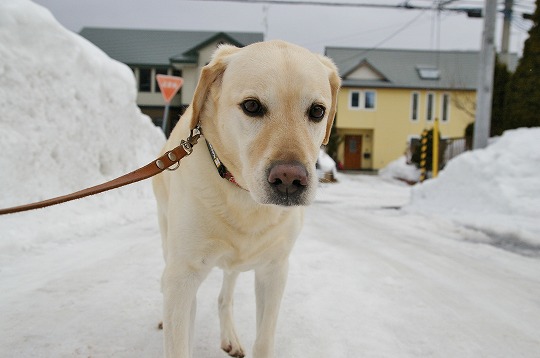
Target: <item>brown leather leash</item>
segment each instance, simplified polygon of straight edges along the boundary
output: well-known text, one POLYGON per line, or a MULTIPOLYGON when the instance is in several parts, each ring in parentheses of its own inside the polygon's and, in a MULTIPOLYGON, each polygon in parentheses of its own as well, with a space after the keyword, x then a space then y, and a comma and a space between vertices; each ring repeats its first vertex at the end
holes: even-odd
POLYGON ((102 184, 78 191, 74 193, 34 203, 4 209, 0 209, 0 215, 10 214, 25 211, 42 208, 66 202, 107 191, 150 178, 166 170, 176 170, 179 166, 179 161, 186 156, 190 155, 201 134, 200 127, 193 128, 188 138, 181 141, 180 145, 148 164, 134 171, 102 184), (177 167, 171 168, 175 163, 177 167))

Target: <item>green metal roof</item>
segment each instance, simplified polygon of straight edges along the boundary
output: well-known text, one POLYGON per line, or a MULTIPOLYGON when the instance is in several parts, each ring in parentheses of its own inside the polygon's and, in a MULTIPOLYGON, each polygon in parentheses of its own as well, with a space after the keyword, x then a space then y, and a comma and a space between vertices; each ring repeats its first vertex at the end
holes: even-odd
MULTIPOLYGON (((345 87, 371 87, 437 89, 458 89, 475 90, 477 85, 479 64, 479 51, 442 51, 387 49, 348 48, 332 47, 327 47, 325 52, 337 65, 345 87), (384 80, 364 80, 347 78, 355 69, 367 64, 381 74, 384 80), (420 69, 427 69, 426 73, 430 76, 422 78, 420 69), (438 77, 435 72, 429 70, 438 70, 438 77)), ((518 58, 514 54, 514 61, 518 58)))
POLYGON ((263 41, 263 33, 233 32, 218 32, 162 30, 130 29, 98 28, 83 28, 79 34, 96 45, 111 57, 128 65, 147 66, 169 66, 171 61, 189 63, 196 63, 198 58, 197 51, 211 40, 223 37, 225 41, 238 46, 244 46, 256 42, 263 41))

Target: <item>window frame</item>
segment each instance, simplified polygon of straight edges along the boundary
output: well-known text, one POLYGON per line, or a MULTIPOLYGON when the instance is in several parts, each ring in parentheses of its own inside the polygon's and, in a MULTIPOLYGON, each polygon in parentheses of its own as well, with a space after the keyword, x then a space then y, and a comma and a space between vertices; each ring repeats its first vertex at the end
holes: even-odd
POLYGON ((440 111, 440 115, 441 123, 448 123, 450 120, 450 103, 451 105, 450 93, 444 92, 441 96, 440 111))
POLYGON ((377 91, 369 89, 370 90, 349 90, 349 97, 348 106, 350 110, 356 110, 375 111, 377 106, 377 91), (367 106, 368 102, 368 98, 367 93, 373 93, 373 101, 372 106, 367 106), (357 105, 353 105, 353 96, 357 96, 358 101, 357 105))
POLYGON ((349 93, 349 109, 354 110, 360 110, 361 108, 362 99, 362 95, 361 91, 357 90, 350 90, 349 93), (357 104, 356 106, 353 106, 353 97, 354 95, 358 95, 357 104))
POLYGON ((441 71, 437 67, 427 66, 417 66, 416 70, 417 69, 419 77, 423 80, 439 80, 441 76, 441 71))
POLYGON ((153 79, 153 68, 144 67, 140 67, 137 69, 138 75, 138 81, 137 85, 138 89, 138 92, 145 93, 152 93, 152 89, 153 85, 152 81, 153 79), (148 88, 142 89, 142 74, 146 72, 147 70, 148 72, 149 78, 147 83, 144 84, 149 87, 148 88))
POLYGON ((362 103, 363 105, 362 109, 370 111, 372 111, 376 110, 377 98, 377 92, 374 90, 364 90, 363 93, 363 99, 362 103), (372 107, 368 107, 367 104, 368 100, 367 99, 367 93, 372 93, 373 95, 373 103, 372 107))
POLYGON ((433 92, 429 92, 427 93, 426 94, 426 121, 429 122, 433 122, 435 118, 435 112, 436 94, 433 92))
POLYGON ((409 119, 413 122, 418 122, 420 118, 420 93, 417 91, 413 91, 412 93, 411 91, 410 102, 410 112, 409 119))

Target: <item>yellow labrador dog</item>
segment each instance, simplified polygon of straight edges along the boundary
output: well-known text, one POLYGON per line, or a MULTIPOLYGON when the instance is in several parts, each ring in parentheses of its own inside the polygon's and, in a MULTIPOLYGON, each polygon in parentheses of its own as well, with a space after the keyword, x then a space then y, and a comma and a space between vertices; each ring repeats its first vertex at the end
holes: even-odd
POLYGON ((303 223, 303 207, 313 200, 318 180, 315 168, 320 146, 328 141, 335 112, 340 81, 334 64, 327 58, 286 42, 273 41, 253 44, 243 48, 223 45, 216 51, 211 62, 203 69, 192 103, 173 131, 163 151, 172 150, 198 124, 203 134, 190 156, 183 159, 179 170, 161 174, 153 182, 157 202, 166 265, 162 279, 164 299, 164 334, 166 357, 191 358, 197 290, 212 268, 217 266, 224 270, 223 283, 218 302, 221 331, 221 348, 232 357, 244 357, 244 350, 235 331, 232 305, 235 282, 239 272, 255 270, 257 330, 253 351, 254 358, 273 357, 275 331, 279 308, 287 277, 289 255, 303 223))

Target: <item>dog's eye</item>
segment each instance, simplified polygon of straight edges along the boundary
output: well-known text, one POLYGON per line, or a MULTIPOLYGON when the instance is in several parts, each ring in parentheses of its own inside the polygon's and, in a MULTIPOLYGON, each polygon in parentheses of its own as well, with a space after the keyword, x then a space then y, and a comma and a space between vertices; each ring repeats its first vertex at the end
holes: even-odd
POLYGON ((308 116, 309 114, 309 119, 315 122, 319 122, 320 121, 324 118, 325 112, 325 107, 321 105, 317 104, 313 104, 310 108, 309 111, 308 116))
POLYGON ((258 100, 254 99, 248 99, 241 103, 241 107, 245 114, 249 116, 260 116, 264 115, 265 110, 264 107, 258 100))

